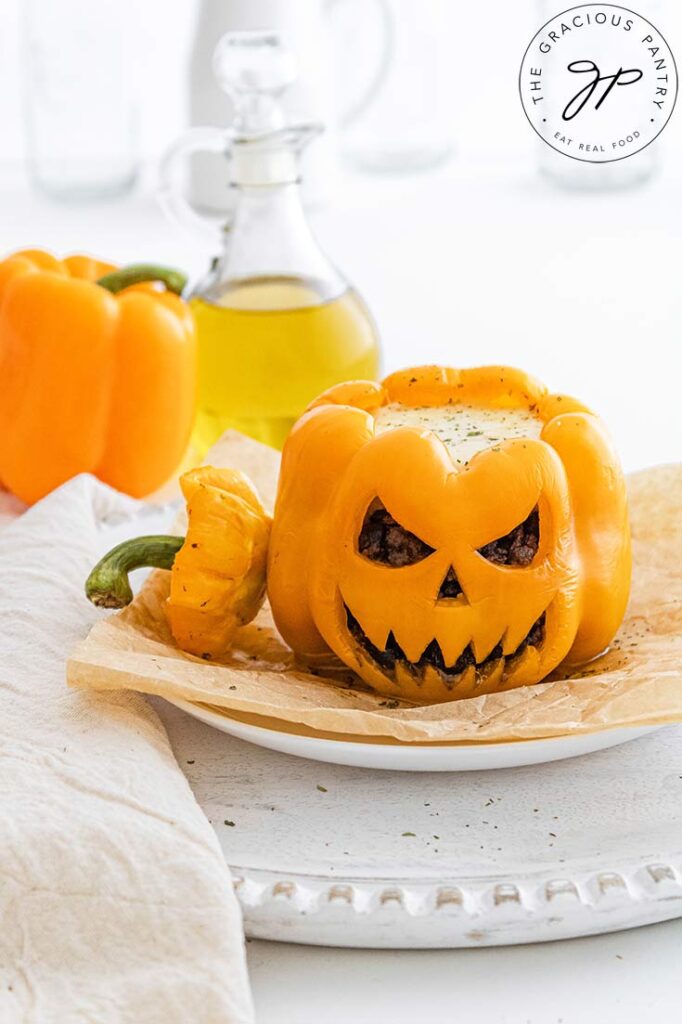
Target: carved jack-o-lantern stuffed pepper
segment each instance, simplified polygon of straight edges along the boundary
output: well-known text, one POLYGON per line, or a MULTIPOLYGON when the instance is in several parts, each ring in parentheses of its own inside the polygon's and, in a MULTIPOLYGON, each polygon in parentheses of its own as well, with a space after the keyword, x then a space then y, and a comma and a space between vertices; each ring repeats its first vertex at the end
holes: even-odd
POLYGON ((429 367, 396 373, 381 384, 355 383, 338 386, 321 396, 296 425, 285 447, 268 562, 268 592, 278 629, 294 650, 312 656, 330 648, 368 683, 384 693, 427 702, 467 696, 538 682, 562 661, 585 662, 607 647, 621 621, 629 593, 630 551, 625 484, 615 452, 600 420, 574 399, 552 394, 526 374, 504 367, 458 370, 429 367))
POLYGON ((464 370, 425 367, 396 373, 382 383, 352 382, 336 386, 318 398, 294 427, 284 449, 267 563, 267 592, 279 632, 301 659, 313 662, 332 651, 374 689, 424 704, 537 683, 561 662, 582 663, 600 653, 611 641, 623 617, 629 592, 630 548, 625 485, 618 460, 601 420, 573 398, 549 394, 544 386, 520 371, 499 366, 464 370))

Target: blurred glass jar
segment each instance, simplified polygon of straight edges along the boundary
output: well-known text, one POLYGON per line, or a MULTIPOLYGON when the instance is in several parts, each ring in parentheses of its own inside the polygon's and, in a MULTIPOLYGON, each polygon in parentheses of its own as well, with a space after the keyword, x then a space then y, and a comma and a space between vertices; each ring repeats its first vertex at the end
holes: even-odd
POLYGON ((448 79, 448 63, 452 58, 445 0, 382 0, 361 6, 362 21, 361 32, 357 25, 357 5, 332 1, 332 12, 337 23, 337 43, 347 105, 346 112, 341 114, 342 149, 347 159, 359 169, 380 172, 411 172, 429 168, 446 160, 453 151, 452 124, 452 86, 448 79), (352 54, 352 75, 348 71, 348 54, 352 54), (351 93, 354 88, 356 92, 355 102, 351 93))
POLYGON ((539 142, 538 147, 539 170, 543 176, 564 188, 579 191, 607 191, 636 186, 650 179, 659 166, 659 158, 658 149, 653 145, 626 159, 614 162, 597 164, 571 159, 547 146, 544 142, 539 142))
POLYGON ((118 195, 132 188, 138 174, 137 99, 132 5, 122 0, 24 0, 23 9, 26 120, 29 171, 32 182, 51 196, 67 199, 98 199, 118 195))

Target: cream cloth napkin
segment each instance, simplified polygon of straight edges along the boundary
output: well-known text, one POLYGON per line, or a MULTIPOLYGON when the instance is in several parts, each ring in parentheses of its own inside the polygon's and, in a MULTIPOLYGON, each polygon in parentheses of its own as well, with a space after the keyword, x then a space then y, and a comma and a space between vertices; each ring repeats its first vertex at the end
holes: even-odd
POLYGON ((85 636, 97 613, 83 599, 83 581, 98 552, 98 523, 120 521, 138 506, 88 477, 78 477, 0 530, 0 1021, 4 1024, 241 1024, 253 1019, 245 962, 240 912, 218 842, 174 759, 165 730, 145 699, 128 692, 102 695, 66 688, 63 663, 77 640, 85 636))

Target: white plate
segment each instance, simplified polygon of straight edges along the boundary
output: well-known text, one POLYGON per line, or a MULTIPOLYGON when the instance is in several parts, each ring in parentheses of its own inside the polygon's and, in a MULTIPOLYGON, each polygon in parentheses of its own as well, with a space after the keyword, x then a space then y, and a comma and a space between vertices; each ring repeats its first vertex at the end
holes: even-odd
POLYGON ((598 751, 630 741, 653 731, 656 727, 624 728, 544 739, 493 744, 427 745, 421 746, 396 743, 379 743, 337 740, 279 731, 236 720, 209 707, 177 699, 173 704, 190 715, 215 728, 243 740, 280 752, 313 760, 354 767, 417 772, 448 771, 473 771, 525 766, 560 760, 598 751))

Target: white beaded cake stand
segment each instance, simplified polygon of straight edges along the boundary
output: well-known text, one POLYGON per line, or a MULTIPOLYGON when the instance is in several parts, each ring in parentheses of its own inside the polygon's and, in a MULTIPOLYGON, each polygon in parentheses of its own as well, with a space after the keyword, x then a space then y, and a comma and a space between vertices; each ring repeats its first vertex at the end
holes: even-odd
POLYGON ((209 727, 161 700, 155 702, 198 800, 214 826, 233 873, 248 936, 309 944, 401 948, 457 947, 542 941, 613 931, 682 916, 682 727, 669 727, 620 746, 568 760, 499 770, 456 773, 376 771, 303 759, 253 745, 209 727))

